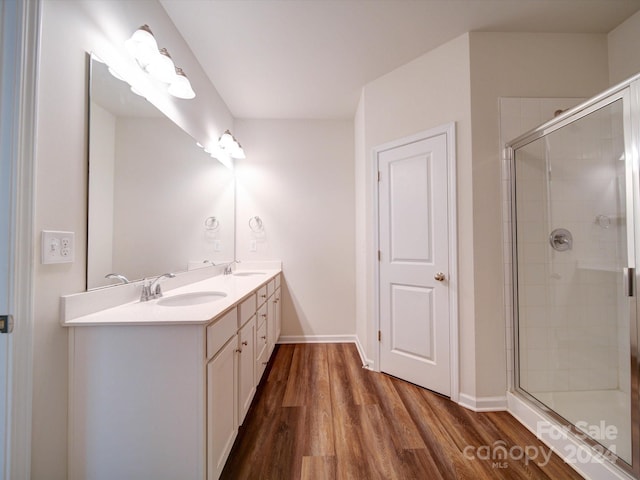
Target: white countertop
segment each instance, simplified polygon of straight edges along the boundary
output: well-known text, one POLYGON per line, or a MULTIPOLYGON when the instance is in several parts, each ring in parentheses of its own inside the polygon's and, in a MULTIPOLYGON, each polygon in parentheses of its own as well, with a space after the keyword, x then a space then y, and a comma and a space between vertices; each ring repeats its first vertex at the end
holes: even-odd
POLYGON ((252 292, 268 282, 281 272, 281 269, 251 269, 251 272, 259 272, 260 274, 246 276, 230 275, 218 275, 188 284, 165 292, 163 298, 167 298, 185 293, 214 291, 227 293, 225 297, 209 302, 186 306, 166 306, 158 305, 158 299, 142 302, 138 300, 68 319, 63 313, 61 324, 66 327, 83 326, 118 325, 147 325, 206 324, 246 297, 252 292))

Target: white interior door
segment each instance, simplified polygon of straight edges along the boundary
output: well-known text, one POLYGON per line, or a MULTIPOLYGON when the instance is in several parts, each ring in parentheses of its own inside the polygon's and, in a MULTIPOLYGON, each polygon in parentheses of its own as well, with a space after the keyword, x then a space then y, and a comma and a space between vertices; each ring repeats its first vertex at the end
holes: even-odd
POLYGON ((379 233, 380 370, 447 396, 451 395, 449 285, 448 166, 446 132, 378 152, 378 223, 379 233))
MULTIPOLYGON (((0 333, 0 480, 30 478, 32 365, 31 361, 32 329, 31 301, 33 264, 31 250, 33 215, 33 158, 35 131, 35 101, 40 9, 40 0, 32 0, 21 2, 0 0, 0 315, 11 315, 19 319, 14 333, 0 333)), ((2 330, 8 330, 5 323, 2 330)))
MULTIPOLYGON (((5 316, 9 314, 13 306, 10 301, 10 281, 12 276, 11 253, 12 207, 14 203, 12 194, 13 180, 14 151, 15 145, 13 127, 13 122, 15 107, 15 78, 10 71, 15 69, 17 64, 14 32, 16 28, 15 19, 17 6, 16 2, 3 2, 0 6, 0 23, 2 35, 0 37, 0 192, 0 315, 5 316)), ((11 336, 0 333, 0 479, 10 479, 9 451, 10 433, 11 340, 11 336)))

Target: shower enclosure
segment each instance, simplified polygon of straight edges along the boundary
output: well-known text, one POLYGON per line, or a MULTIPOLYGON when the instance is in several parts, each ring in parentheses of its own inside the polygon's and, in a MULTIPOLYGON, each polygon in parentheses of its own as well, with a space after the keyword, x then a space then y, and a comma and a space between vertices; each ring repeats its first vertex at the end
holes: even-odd
POLYGON ((513 267, 514 367, 514 391, 586 445, 594 455, 604 458, 640 479, 640 463, 638 381, 637 275, 636 264, 640 235, 640 220, 638 155, 640 130, 640 76, 634 78, 566 112, 511 142, 507 147, 510 160, 513 267))

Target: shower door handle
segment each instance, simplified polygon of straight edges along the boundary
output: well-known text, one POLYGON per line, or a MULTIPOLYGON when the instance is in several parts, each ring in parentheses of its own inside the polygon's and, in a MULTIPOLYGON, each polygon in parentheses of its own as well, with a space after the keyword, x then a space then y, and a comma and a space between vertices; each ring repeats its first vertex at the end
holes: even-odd
POLYGON ((635 268, 629 267, 623 269, 623 283, 625 291, 625 295, 628 297, 632 297, 635 296, 635 268))

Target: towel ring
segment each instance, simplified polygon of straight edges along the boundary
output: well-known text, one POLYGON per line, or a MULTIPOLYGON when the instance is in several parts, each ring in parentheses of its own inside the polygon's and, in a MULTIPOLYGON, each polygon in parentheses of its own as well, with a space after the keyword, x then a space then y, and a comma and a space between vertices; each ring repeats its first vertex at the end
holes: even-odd
POLYGON ((216 230, 220 227, 220 223, 219 222, 215 216, 211 216, 211 217, 206 218, 204 224, 206 229, 209 230, 216 230))
POLYGON ((263 222, 259 216, 254 216, 249 219, 249 228, 255 233, 263 232, 264 228, 263 222))

